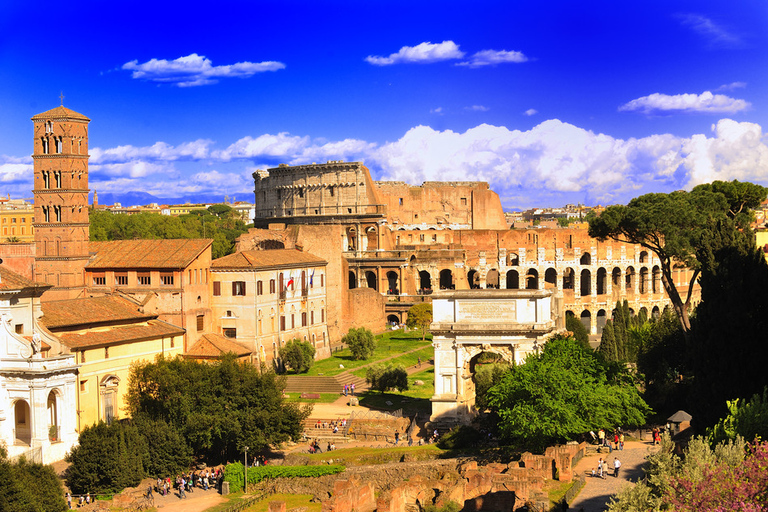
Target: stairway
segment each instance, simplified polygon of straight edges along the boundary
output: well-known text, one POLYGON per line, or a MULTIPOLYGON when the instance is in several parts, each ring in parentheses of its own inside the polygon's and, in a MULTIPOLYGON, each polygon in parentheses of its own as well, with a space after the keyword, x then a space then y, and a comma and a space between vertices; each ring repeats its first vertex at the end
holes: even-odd
POLYGON ((349 373, 345 373, 333 377, 292 375, 286 376, 286 392, 303 393, 333 393, 341 395, 343 391, 344 384, 350 384, 354 383, 356 392, 361 392, 368 389, 366 381, 349 373))

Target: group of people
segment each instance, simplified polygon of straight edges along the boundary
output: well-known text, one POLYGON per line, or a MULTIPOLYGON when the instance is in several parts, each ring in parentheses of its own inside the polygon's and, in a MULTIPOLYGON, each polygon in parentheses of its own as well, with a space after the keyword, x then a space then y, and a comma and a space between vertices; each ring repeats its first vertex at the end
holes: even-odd
POLYGON ((661 432, 659 428, 658 427, 654 427, 652 431, 653 441, 653 445, 659 445, 661 441, 661 432))
POLYGON ((343 392, 344 396, 350 395, 353 396, 355 395, 355 383, 350 383, 352 384, 344 384, 343 388, 343 392))
POLYGON ((346 417, 338 420, 334 420, 330 422, 326 421, 317 420, 315 426, 316 430, 321 428, 326 429, 330 428, 333 429, 333 433, 338 433, 340 427, 342 428, 346 427, 347 422, 346 417))
MULTIPOLYGON (((172 485, 170 477, 163 479, 158 477, 155 490, 163 496, 168 495, 173 487, 177 488, 179 492, 179 498, 182 499, 186 498, 186 493, 191 492, 196 488, 200 488, 207 491, 211 487, 218 487, 223 477, 223 473, 220 467, 216 470, 211 470, 207 469, 200 471, 191 471, 190 473, 178 475, 172 485)), ((148 494, 151 494, 151 487, 148 494)))
MULTIPOLYGON (((598 465, 596 471, 593 467, 592 472, 592 477, 599 477, 605 479, 605 475, 609 470, 609 464, 607 460, 605 462, 601 457, 598 461, 598 465)), ((619 471, 620 466, 621 468, 621 463, 618 458, 614 457, 613 465, 614 471, 614 477, 618 477, 619 471)))
MULTIPOLYGON (((79 495, 77 498, 77 507, 79 508, 89 504, 95 501, 95 495, 93 498, 90 493, 83 495, 79 495)), ((65 496, 67 504, 67 509, 72 509, 73 499, 71 493, 67 492, 65 496)))
MULTIPOLYGON (((318 453, 322 453, 322 449, 320 445, 318 440, 311 440, 309 448, 309 453, 311 454, 318 453)), ((335 450, 335 444, 329 442, 327 447, 327 451, 335 450)))
POLYGON ((615 430, 611 440, 611 436, 604 429, 600 429, 598 433, 598 441, 600 446, 607 447, 609 448, 609 451, 616 450, 623 450, 624 444, 624 433, 619 429, 615 430))

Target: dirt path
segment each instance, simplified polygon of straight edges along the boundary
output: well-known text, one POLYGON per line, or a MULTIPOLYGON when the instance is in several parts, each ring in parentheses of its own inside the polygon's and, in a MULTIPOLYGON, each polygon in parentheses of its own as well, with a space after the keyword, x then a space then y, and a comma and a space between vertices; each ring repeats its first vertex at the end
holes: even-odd
POLYGON ((202 512, 226 500, 216 490, 212 489, 205 491, 202 489, 195 489, 192 493, 186 493, 187 497, 184 499, 179 498, 178 492, 176 491, 164 497, 154 493, 155 507, 164 512, 202 512))
POLYGON ((592 454, 583 457, 574 468, 575 473, 587 475, 586 484, 571 504, 569 510, 580 512, 601 512, 607 509, 607 504, 612 496, 628 485, 632 485, 644 476, 642 469, 646 455, 659 449, 648 442, 630 441, 625 443, 624 450, 613 451, 612 453, 592 454), (607 462, 611 469, 609 473, 604 479, 591 477, 591 469, 596 468, 600 456, 607 462), (618 458, 621 463, 621 467, 618 478, 613 477, 613 465, 614 457, 618 458))

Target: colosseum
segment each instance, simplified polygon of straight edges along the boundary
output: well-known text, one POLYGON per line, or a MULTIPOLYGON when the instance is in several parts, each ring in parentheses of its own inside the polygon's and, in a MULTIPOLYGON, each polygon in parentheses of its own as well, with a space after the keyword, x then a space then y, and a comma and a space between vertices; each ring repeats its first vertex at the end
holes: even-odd
MULTIPOLYGON (((341 260, 328 280, 337 279, 338 317, 353 316, 340 324, 340 329, 360 323, 344 304, 353 301, 346 294, 363 288, 381 298, 358 311, 370 325, 374 309, 382 322, 404 323, 409 308, 415 303, 428 301, 433 290, 482 288, 487 289, 554 289, 562 306, 559 316, 571 313, 580 319, 592 335, 599 336, 617 301, 627 300, 633 313, 644 310, 648 316, 656 316, 670 303, 661 283, 660 264, 654 254, 637 245, 609 241, 601 242, 588 236, 586 222, 563 228, 509 229, 499 197, 485 182, 426 182, 417 187, 401 182, 375 182, 362 162, 331 161, 324 164, 279 167, 255 172, 256 228, 240 241, 241 248, 254 247, 273 237, 281 246, 292 245, 318 248, 324 258, 341 260)), ((673 270, 674 283, 685 294, 692 272, 684 267, 673 270)), ((694 290, 694 302, 698 301, 698 291, 694 290)))

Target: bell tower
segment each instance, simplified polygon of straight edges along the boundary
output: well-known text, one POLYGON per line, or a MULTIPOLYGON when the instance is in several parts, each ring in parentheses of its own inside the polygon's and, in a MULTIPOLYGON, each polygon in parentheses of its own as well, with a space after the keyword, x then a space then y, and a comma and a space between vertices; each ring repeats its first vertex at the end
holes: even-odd
POLYGON ((31 118, 34 124, 34 148, 33 152, 34 172, 34 197, 35 279, 54 286, 44 295, 43 300, 53 300, 82 297, 85 293, 85 267, 88 261, 89 228, 88 197, 88 118, 63 106, 59 106, 31 118))

